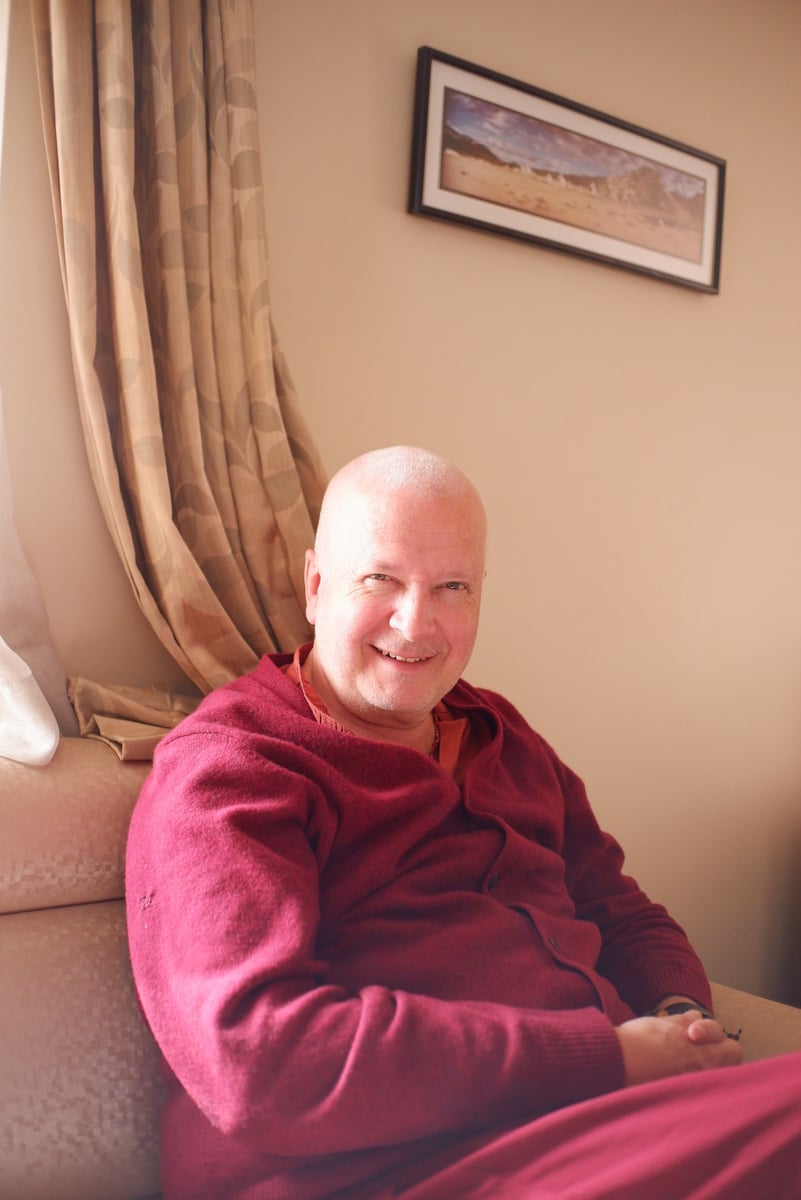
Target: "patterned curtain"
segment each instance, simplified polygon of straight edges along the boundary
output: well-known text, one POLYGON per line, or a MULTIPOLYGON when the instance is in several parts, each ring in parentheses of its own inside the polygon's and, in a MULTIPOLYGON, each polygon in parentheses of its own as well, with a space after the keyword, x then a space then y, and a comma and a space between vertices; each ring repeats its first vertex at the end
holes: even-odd
POLYGON ((309 636, 303 601, 303 554, 311 543, 324 482, 320 461, 302 417, 271 325, 254 77, 252 0, 32 0, 43 117, 79 403, 93 476, 106 519, 141 608, 166 648, 203 693, 250 669, 264 652, 292 648, 309 636))

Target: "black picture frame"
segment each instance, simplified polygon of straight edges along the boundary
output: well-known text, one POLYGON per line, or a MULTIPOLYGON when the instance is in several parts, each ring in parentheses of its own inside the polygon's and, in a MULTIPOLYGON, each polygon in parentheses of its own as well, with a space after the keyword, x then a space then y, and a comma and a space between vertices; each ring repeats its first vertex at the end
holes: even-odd
POLYGON ((457 57, 423 46, 418 49, 417 62, 409 211, 581 256, 709 293, 719 292, 726 163, 723 159, 457 57))

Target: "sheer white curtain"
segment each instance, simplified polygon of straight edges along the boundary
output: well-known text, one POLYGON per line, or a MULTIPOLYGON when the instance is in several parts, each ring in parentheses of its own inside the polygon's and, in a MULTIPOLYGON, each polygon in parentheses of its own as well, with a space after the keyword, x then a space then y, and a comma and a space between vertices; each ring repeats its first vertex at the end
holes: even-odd
POLYGON ((10 0, 0 0, 0 179, 2 175, 2 158, 5 124, 5 98, 9 40, 10 16, 10 0))
POLYGON ((77 722, 67 699, 65 675, 50 641, 49 624, 39 586, 26 558, 14 523, 12 493, 3 421, 2 398, 0 394, 0 755, 39 766, 49 760, 56 749, 59 733, 77 734, 77 722))
MULTIPOLYGON (((38 765, 48 762, 55 750, 59 733, 77 734, 77 722, 67 699, 63 671, 50 642, 49 625, 38 583, 27 561, 14 521, 12 491, 2 407, 2 382, 0 378, 0 755, 38 765)), ((10 0, 0 0, 0 194, 3 184, 3 146, 5 141, 6 93, 10 21, 10 0)))

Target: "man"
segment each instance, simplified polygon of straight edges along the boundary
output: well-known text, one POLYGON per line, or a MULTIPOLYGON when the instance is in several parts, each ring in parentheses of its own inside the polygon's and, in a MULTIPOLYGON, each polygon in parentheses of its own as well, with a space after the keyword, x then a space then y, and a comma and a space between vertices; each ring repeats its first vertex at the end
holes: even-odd
POLYGON ((625 875, 619 845, 598 828, 580 782, 505 699, 462 680, 476 636, 485 566, 485 515, 478 493, 460 471, 424 450, 396 447, 361 456, 336 475, 328 488, 304 578, 314 644, 264 659, 253 673, 214 693, 161 744, 131 825, 127 882, 131 952, 141 1003, 164 1055, 167 1092, 163 1121, 163 1186, 167 1200, 317 1200, 322 1197, 423 1200, 542 1197, 765 1200, 801 1196, 801 1055, 724 1072, 739 1061, 739 1047, 711 1017, 709 983, 682 930, 625 875))

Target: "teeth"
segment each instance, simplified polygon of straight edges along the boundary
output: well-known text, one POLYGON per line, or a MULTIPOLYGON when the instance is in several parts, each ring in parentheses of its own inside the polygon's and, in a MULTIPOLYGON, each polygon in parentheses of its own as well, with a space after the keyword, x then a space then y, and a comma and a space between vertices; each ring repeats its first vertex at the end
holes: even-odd
POLYGON ((409 658, 393 654, 389 652, 381 650, 380 653, 384 656, 399 662, 412 663, 423 661, 423 658, 409 658))

